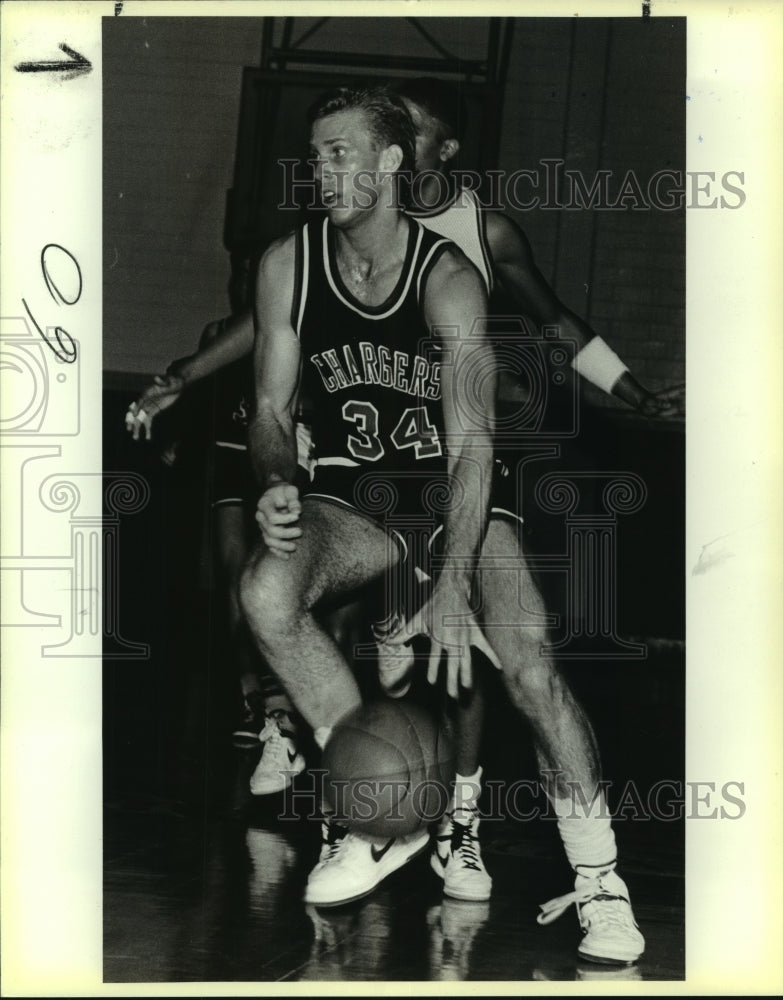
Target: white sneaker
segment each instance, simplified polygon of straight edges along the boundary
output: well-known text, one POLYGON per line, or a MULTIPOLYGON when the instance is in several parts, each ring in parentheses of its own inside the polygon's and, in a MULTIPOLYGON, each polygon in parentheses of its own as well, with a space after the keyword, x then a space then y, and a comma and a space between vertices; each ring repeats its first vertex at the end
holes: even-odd
POLYGON ((542 904, 538 920, 539 924, 547 924, 558 918, 572 902, 576 905, 583 936, 578 952, 581 957, 594 962, 630 964, 638 960, 644 952, 645 942, 633 916, 628 889, 623 880, 613 870, 595 877, 577 876, 573 892, 542 904))
POLYGON ((431 857, 431 867, 444 881, 444 894, 454 899, 478 902, 489 900, 491 893, 492 881, 482 861, 478 836, 479 817, 476 809, 469 812, 470 820, 466 823, 457 822, 453 813, 446 813, 440 823, 436 837, 436 845, 431 857))
POLYGON ((349 831, 332 821, 324 824, 325 832, 319 861, 309 876, 305 891, 305 902, 317 906, 336 906, 353 901, 371 893, 383 879, 401 867, 427 847, 430 838, 426 829, 407 836, 394 838, 374 838, 349 831))
POLYGON ((303 755, 299 752, 295 741, 296 735, 287 712, 283 708, 267 714, 264 726, 258 737, 265 745, 262 755, 250 779, 250 792, 255 795, 264 795, 284 790, 290 785, 294 777, 303 771, 306 765, 303 755))

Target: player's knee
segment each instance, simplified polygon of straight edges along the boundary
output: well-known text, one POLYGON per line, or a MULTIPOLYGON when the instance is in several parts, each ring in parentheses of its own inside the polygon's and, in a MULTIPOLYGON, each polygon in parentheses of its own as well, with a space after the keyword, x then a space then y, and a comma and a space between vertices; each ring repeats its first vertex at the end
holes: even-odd
POLYGON ((555 710, 562 699, 564 687, 563 682, 550 657, 541 650, 542 642, 531 642, 526 655, 516 658, 504 671, 504 679, 510 696, 515 705, 526 715, 531 718, 539 718, 555 710))
POLYGON ((244 569, 239 582, 238 595, 241 608, 254 634, 267 651, 273 651, 276 645, 290 636, 294 621, 299 609, 297 600, 286 571, 287 567, 285 562, 267 554, 252 557, 244 569))
POLYGON ((237 585, 237 598, 241 612, 252 626, 256 625, 257 620, 260 616, 262 607, 261 587, 262 575, 259 571, 259 562, 255 557, 251 557, 241 572, 237 585))

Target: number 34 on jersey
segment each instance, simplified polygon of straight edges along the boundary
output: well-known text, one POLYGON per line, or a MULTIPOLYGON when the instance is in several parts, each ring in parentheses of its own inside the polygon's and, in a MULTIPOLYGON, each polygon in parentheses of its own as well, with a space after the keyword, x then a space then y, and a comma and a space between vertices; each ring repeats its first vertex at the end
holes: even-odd
MULTIPOLYGON (((348 400, 342 407, 342 417, 353 426, 347 438, 348 451, 359 461, 378 461, 387 453, 379 433, 379 412, 375 405, 365 400, 348 400)), ((430 420, 426 405, 406 408, 389 436, 392 446, 402 452, 411 448, 416 459, 438 458, 443 452, 437 429, 430 420)))

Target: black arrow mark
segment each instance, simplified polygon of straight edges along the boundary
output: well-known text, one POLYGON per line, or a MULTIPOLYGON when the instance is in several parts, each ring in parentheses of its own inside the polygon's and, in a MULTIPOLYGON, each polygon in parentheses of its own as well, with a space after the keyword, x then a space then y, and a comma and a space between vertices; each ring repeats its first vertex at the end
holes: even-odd
POLYGON ((26 62, 16 64, 15 69, 20 72, 53 72, 64 71, 71 72, 76 71, 80 73, 91 71, 92 65, 90 61, 64 43, 60 43, 59 47, 69 58, 68 60, 52 61, 26 62))

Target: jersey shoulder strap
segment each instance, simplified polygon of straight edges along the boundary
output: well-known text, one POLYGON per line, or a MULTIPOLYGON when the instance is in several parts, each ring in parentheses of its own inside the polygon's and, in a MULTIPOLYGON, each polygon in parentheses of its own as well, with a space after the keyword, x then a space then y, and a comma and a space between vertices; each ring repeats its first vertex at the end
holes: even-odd
POLYGON ((486 272, 485 277, 488 293, 492 292, 494 285, 494 265, 487 233, 487 211, 475 192, 469 189, 463 189, 463 194, 472 204, 475 212, 476 228, 483 262, 486 272))
POLYGON ((417 305, 421 308, 423 304, 427 281, 434 267, 447 248, 455 246, 454 242, 423 225, 419 220, 411 217, 411 224, 418 226, 421 231, 421 240, 417 258, 414 262, 415 292, 417 305))
POLYGON ((295 234, 295 266, 294 289, 291 307, 291 324, 298 338, 301 338, 301 329, 305 308, 310 279, 310 272, 312 237, 311 223, 307 223, 298 229, 295 234))

